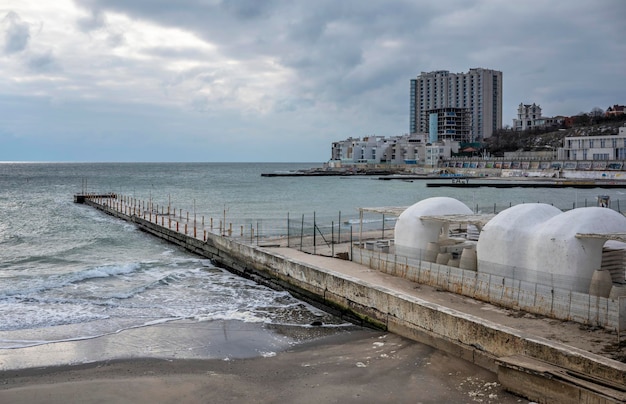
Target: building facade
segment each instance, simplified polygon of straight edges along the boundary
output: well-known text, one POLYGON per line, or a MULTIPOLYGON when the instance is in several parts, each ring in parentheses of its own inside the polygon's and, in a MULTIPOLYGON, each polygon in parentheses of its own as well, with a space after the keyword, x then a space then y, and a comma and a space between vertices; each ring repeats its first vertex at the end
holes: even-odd
POLYGON ((541 127, 552 126, 563 124, 563 119, 559 117, 543 117, 541 107, 535 103, 531 104, 526 104, 520 103, 518 107, 517 118, 513 120, 513 129, 518 131, 529 130, 541 127))
POLYGON ((430 133, 430 113, 434 110, 449 108, 462 108, 467 110, 469 132, 467 141, 478 141, 490 137, 495 130, 502 127, 502 72, 490 69, 472 68, 466 73, 451 73, 445 70, 429 72, 422 72, 416 79, 412 79, 410 83, 410 133, 430 133))
POLYGON ((426 112, 429 117, 429 141, 432 143, 445 139, 453 140, 461 142, 471 142, 469 112, 467 108, 446 107, 446 108, 431 109, 426 112))
POLYGON ((331 158, 329 162, 335 167, 344 165, 349 166, 368 164, 419 165, 436 166, 439 160, 450 157, 452 152, 457 153, 459 149, 459 143, 450 139, 445 139, 431 143, 425 134, 413 134, 393 137, 372 136, 361 138, 350 138, 332 143, 331 158))
POLYGON ((622 105, 619 105, 615 104, 615 105, 608 107, 604 115, 608 117, 613 116, 622 115, 626 114, 626 106, 622 105))
POLYGON ((563 149, 559 149, 559 158, 565 160, 590 160, 594 161, 605 160, 626 160, 626 127, 624 126, 619 128, 619 133, 611 135, 565 137, 563 149))
POLYGON ((514 130, 525 130, 534 128, 538 126, 543 126, 542 115, 542 110, 540 106, 533 103, 532 105, 520 103, 518 107, 517 118, 513 120, 513 126, 514 130))

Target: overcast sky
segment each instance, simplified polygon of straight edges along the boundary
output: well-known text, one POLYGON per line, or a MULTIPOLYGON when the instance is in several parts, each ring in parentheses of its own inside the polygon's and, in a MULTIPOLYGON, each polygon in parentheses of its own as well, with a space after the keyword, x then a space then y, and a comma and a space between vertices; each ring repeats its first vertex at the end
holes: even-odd
POLYGON ((410 0, 57 0, 0 0, 0 161, 268 161, 321 162, 329 160, 332 141, 371 135, 395 136, 409 132, 409 81, 423 71, 444 70, 463 73, 476 66, 503 71, 503 124, 511 125, 519 102, 541 104, 545 115, 571 115, 626 102, 626 0, 444 0, 434 1, 410 0))

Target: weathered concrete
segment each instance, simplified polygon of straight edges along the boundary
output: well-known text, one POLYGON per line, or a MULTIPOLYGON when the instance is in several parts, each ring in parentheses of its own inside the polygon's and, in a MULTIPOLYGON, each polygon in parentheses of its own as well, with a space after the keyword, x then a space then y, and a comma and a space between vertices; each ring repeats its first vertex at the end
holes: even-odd
POLYGON ((286 251, 270 250, 240 243, 228 238, 208 233, 206 242, 133 215, 127 215, 87 199, 85 203, 114 216, 133 222, 141 229, 193 252, 211 259, 236 273, 267 285, 287 289, 302 299, 328 307, 337 314, 365 324, 369 324, 430 345, 456 355, 498 373, 498 358, 520 355, 541 360, 598 379, 611 380, 618 386, 626 386, 626 364, 508 327, 419 298, 416 293, 412 293, 392 287, 393 282, 378 281, 374 278, 354 274, 369 273, 356 263, 334 260, 335 266, 348 265, 358 267, 361 272, 348 270, 342 272, 331 269, 333 265, 323 266, 286 256, 286 251))
POLYGON ((626 403, 626 392, 623 385, 617 385, 611 381, 594 379, 553 365, 542 361, 523 356, 514 356, 498 359, 498 379, 508 390, 525 396, 534 401, 542 403, 551 403, 555 402, 562 403, 569 402, 601 404, 606 403, 626 403))

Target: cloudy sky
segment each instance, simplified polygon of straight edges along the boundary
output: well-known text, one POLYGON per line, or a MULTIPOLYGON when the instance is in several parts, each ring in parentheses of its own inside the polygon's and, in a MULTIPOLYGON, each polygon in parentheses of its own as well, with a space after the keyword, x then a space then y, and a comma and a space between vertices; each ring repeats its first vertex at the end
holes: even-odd
POLYGON ((331 141, 370 135, 398 136, 408 132, 409 80, 423 71, 442 70, 465 72, 474 66, 502 70, 504 83, 504 124, 511 124, 519 102, 541 104, 545 115, 571 115, 626 102, 626 0, 436 0, 175 0, 0 0, 0 161, 284 161, 321 162, 329 160, 331 141))

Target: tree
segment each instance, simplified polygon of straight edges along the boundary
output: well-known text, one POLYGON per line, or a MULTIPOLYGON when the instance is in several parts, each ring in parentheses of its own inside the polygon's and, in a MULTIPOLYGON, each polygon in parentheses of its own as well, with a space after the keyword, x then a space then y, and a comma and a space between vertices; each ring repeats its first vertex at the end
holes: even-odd
POLYGON ((590 116, 585 113, 581 113, 577 115, 576 115, 573 120, 573 124, 576 126, 584 126, 590 123, 590 116))
POLYGON ((604 110, 598 107, 593 107, 590 113, 591 118, 592 117, 602 117, 604 114, 604 110))

